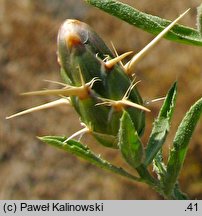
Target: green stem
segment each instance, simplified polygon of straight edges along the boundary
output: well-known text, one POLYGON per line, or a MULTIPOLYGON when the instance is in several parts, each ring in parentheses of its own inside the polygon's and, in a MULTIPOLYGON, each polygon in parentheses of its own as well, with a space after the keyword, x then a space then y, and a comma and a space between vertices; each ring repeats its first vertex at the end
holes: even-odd
POLYGON ((152 176, 151 175, 147 169, 145 165, 141 165, 135 169, 137 170, 137 171, 143 181, 149 185, 166 199, 171 200, 186 200, 188 199, 187 195, 182 192, 179 187, 178 183, 177 182, 174 188, 172 194, 168 195, 164 192, 163 188, 160 182, 152 176))
POLYGON ((163 190, 162 190, 160 182, 151 175, 147 169, 145 165, 141 164, 143 165, 141 165, 138 167, 136 169, 141 178, 145 181, 144 182, 151 186, 151 187, 164 197, 166 198, 164 192, 163 194, 163 190))
POLYGON ((145 182, 150 185, 155 185, 157 184, 157 180, 152 177, 148 171, 146 167, 147 166, 145 166, 141 164, 141 165, 136 168, 137 171, 141 178, 144 179, 145 182))

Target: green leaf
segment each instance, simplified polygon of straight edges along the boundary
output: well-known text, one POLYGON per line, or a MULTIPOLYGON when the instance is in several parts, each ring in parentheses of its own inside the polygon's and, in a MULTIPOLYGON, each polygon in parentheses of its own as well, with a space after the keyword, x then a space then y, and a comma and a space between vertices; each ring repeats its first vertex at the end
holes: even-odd
POLYGON ((126 171, 120 167, 117 167, 113 165, 107 161, 98 156, 94 153, 86 146, 85 146, 79 142, 72 140, 66 141, 66 137, 54 136, 45 136, 43 137, 38 137, 40 140, 50 145, 68 152, 81 158, 86 160, 91 163, 101 168, 112 172, 128 178, 132 180, 138 181, 142 182, 142 179, 139 178, 134 176, 126 171))
POLYGON ((66 148, 68 149, 72 147, 72 148, 76 147, 82 150, 87 151, 90 149, 86 146, 85 146, 79 142, 76 141, 72 139, 66 142, 67 138, 63 136, 45 136, 43 137, 38 137, 41 141, 45 142, 51 145, 65 150, 66 148), (68 148, 66 145, 68 142, 68 148))
POLYGON ((164 183, 165 191, 169 195, 172 191, 176 182, 183 164, 187 151, 189 142, 191 138, 192 134, 201 115, 202 111, 202 98, 201 98, 194 104, 186 114, 179 126, 174 139, 173 143, 173 147, 170 151, 170 153, 167 166, 167 174, 166 174, 164 183))
POLYGON ((119 138, 119 147, 124 158, 132 167, 137 168, 142 162, 144 154, 143 146, 137 132, 136 131, 132 121, 129 114, 125 111, 124 111, 120 121, 119 138))
MULTIPOLYGON (((136 9, 128 5, 115 0, 86 0, 87 2, 96 7, 104 11, 125 21, 143 30, 155 35, 159 34, 163 29, 171 23, 171 21, 155 16, 147 14, 136 9)), ((185 26, 179 25, 175 25, 170 32, 166 34, 165 38, 169 40, 175 41, 181 43, 192 45, 202 46, 202 39, 201 35, 199 31, 185 26)))
POLYGON ((198 31, 202 37, 202 3, 197 9, 197 27, 198 31))
MULTIPOLYGON (((174 110, 176 100, 177 88, 177 84, 176 81, 170 89, 163 104, 158 116, 154 123, 152 131, 147 145, 145 162, 144 163, 146 166, 150 164, 156 155, 161 149, 163 144, 164 144, 166 137, 170 128, 170 124, 172 115, 174 110)), ((158 155, 158 160, 156 165, 156 167, 158 167, 163 170, 163 164, 160 164, 162 160, 159 160, 160 157, 161 159, 161 155, 158 155)))

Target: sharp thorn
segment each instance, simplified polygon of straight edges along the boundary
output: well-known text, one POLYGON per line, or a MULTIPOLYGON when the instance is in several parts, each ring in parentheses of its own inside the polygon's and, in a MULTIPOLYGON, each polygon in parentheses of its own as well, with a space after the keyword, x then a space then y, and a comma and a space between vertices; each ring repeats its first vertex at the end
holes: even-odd
POLYGON ((58 99, 58 100, 47 103, 34 107, 31 108, 20 112, 7 117, 6 118, 6 119, 10 119, 15 117, 23 115, 37 111, 47 109, 58 106, 59 105, 65 104, 69 104, 69 100, 64 98, 60 98, 62 99, 58 99))
POLYGON ((21 95, 26 96, 39 96, 48 95, 65 96, 78 96, 79 98, 83 98, 87 97, 88 93, 86 88, 88 87, 86 86, 74 87, 73 85, 73 87, 69 87, 61 89, 55 89, 47 90, 35 91, 31 92, 21 93, 21 95))
POLYGON ((81 82, 81 85, 84 86, 85 86, 85 83, 83 75, 81 71, 80 65, 79 67, 78 65, 79 74, 81 82))
MULTIPOLYGON (((35 91, 22 93, 19 95, 26 96, 38 96, 43 95, 41 96, 46 95, 62 95, 66 96, 67 92, 68 92, 69 88, 62 88, 64 89, 59 89, 43 90, 35 91)), ((69 96, 68 94, 67 96, 69 96)))
POLYGON ((142 105, 132 102, 124 98, 120 100, 114 100, 102 98, 102 101, 104 102, 97 103, 96 106, 100 106, 101 105, 114 107, 117 110, 121 110, 125 107, 128 106, 132 107, 148 112, 150 112, 150 110, 142 105))
POLYGON ((86 133, 90 132, 90 129, 86 127, 76 132, 69 137, 64 141, 62 142, 65 143, 74 138, 79 136, 79 138, 80 140, 82 136, 86 133))
POLYGON ((140 80, 135 82, 135 79, 132 79, 134 80, 130 83, 132 84, 130 85, 122 99, 128 99, 129 96, 131 92, 136 85, 141 82, 140 80))
POLYGON ((19 95, 28 96, 38 96, 49 95, 66 96, 78 96, 79 98, 83 98, 83 99, 89 96, 88 93, 88 89, 91 88, 92 88, 93 84, 98 81, 102 81, 100 79, 96 77, 91 80, 90 82, 86 83, 85 84, 81 74, 81 78, 82 86, 76 87, 78 86, 73 86, 65 85, 67 86, 61 89, 55 89, 45 90, 37 91, 22 93, 19 95))
POLYGON ((131 102, 132 101, 126 100, 121 100, 120 102, 124 105, 136 108, 147 112, 151 112, 152 111, 147 108, 139 104, 131 102))
POLYGON ((185 14, 191 9, 189 9, 187 10, 171 23, 161 32, 148 44, 139 52, 136 54, 134 56, 128 63, 124 65, 125 72, 130 75, 133 73, 134 66, 156 45, 160 40, 180 19, 185 16, 185 14))
POLYGON ((130 52, 127 52, 121 55, 109 60, 106 62, 105 61, 105 66, 109 69, 111 69, 114 65, 122 60, 132 53, 132 51, 128 51, 130 52))
MULTIPOLYGON (((119 56, 117 51, 112 41, 110 42, 116 57, 118 57, 119 56)), ((121 66, 124 67, 123 63, 122 62, 121 60, 120 62, 121 66)))
POLYGON ((100 78, 96 77, 94 77, 91 81, 86 84, 91 88, 92 88, 95 82, 101 82, 102 80, 100 78))
POLYGON ((162 98, 157 98, 152 100, 146 101, 145 104, 147 105, 151 103, 159 102, 160 101, 165 100, 166 97, 160 97, 162 98))

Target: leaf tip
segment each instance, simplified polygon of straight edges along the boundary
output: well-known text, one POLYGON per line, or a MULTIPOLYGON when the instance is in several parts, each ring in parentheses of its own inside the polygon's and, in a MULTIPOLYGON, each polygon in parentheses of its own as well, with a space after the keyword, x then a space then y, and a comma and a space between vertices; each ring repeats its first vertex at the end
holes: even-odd
POLYGON ((202 38, 202 4, 199 4, 201 5, 197 7, 197 27, 198 31, 202 38))

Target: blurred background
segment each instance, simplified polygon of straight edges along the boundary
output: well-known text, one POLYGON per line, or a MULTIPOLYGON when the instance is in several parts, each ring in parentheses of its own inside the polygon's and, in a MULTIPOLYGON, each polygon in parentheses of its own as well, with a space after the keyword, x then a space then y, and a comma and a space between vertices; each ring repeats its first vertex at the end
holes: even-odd
MULTIPOLYGON (((0 199, 134 199, 162 199, 158 194, 146 185, 132 182, 93 166, 88 163, 69 154, 40 142, 35 136, 52 135, 64 135, 68 136, 80 129, 80 124, 77 116, 72 107, 64 106, 53 109, 35 113, 9 120, 5 120, 6 116, 54 99, 53 97, 20 97, 18 93, 47 88, 54 88, 53 84, 42 82, 46 79, 61 81, 56 56, 56 42, 57 32, 62 22, 68 18, 78 19, 91 25, 108 44, 112 41, 120 54, 130 50, 137 52, 151 40, 153 36, 129 25, 87 4, 82 0, 17 0, 0 0, 0 99, 1 103, 0 110, 0 199)), ((173 137, 179 123, 192 104, 202 96, 202 48, 182 45, 162 39, 159 45, 139 63, 136 69, 137 80, 142 80, 138 87, 144 99, 149 100, 164 96, 173 82, 177 79, 179 83, 177 104, 172 123, 171 131, 168 137, 164 150, 165 158, 172 143, 173 137)), ((192 199, 202 199, 202 122, 201 119, 193 135, 185 163, 179 179, 182 190, 190 195, 192 199)), ((202 0, 186 0, 182 1, 166 0, 151 1, 147 0, 136 1, 130 0, 123 1, 142 11, 168 19, 172 20, 188 8, 193 8, 180 23, 195 28, 196 18, 196 8, 202 0)), ((117 151, 105 148, 96 143, 94 139, 88 136, 84 136, 81 141, 87 144, 95 151, 114 164, 128 168, 117 151)), ((147 127, 143 139, 145 144, 151 130, 152 122, 157 115, 162 102, 150 104, 151 113, 147 114, 147 127)))

